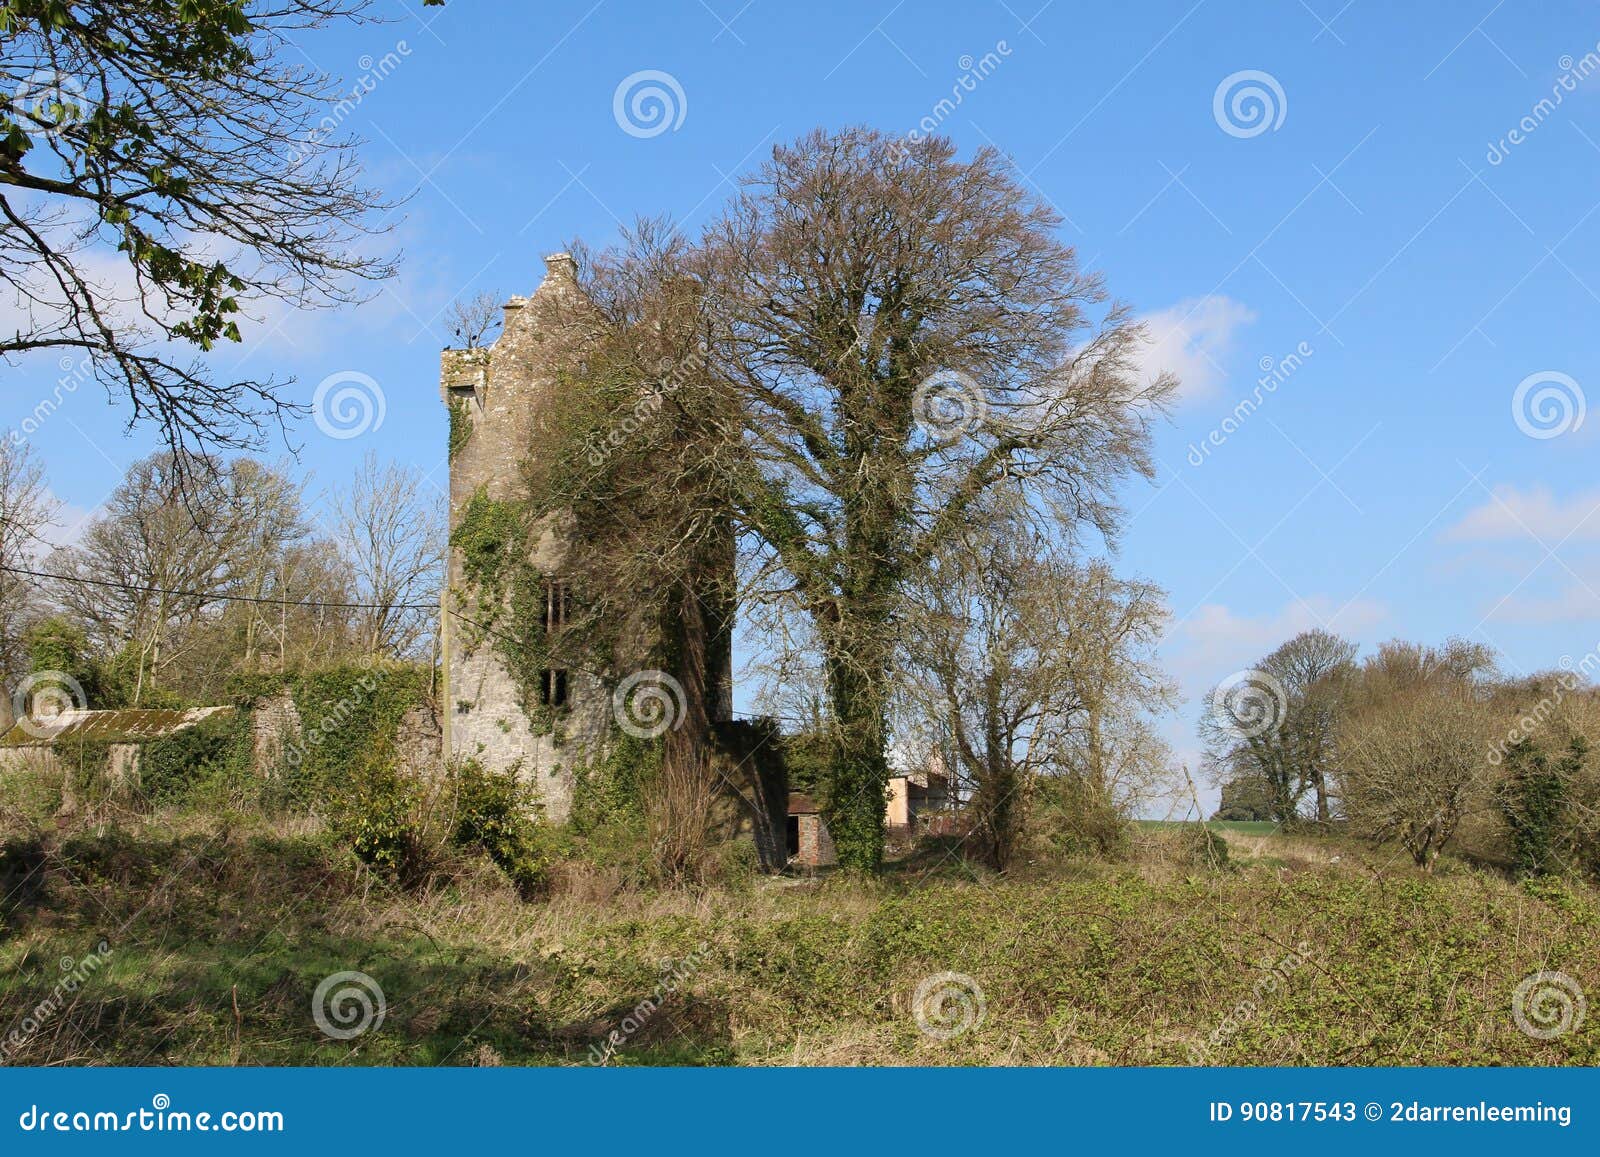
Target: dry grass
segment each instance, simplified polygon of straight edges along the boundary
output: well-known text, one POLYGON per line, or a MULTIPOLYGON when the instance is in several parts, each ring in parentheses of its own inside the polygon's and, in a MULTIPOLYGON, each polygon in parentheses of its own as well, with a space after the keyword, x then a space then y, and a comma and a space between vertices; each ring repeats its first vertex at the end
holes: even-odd
POLYGON ((450 881, 418 895, 394 891, 313 829, 230 825, 190 817, 61 833, 7 850, 11 898, 0 912, 0 1033, 48 996, 62 956, 82 957, 103 935, 113 948, 109 963, 15 1055, 23 1063, 581 1064, 656 991, 663 961, 679 961, 685 978, 606 1061, 613 1064, 1186 1064, 1200 1047, 1214 1063, 1591 1064, 1600 1058, 1598 1018, 1550 1043, 1520 1033, 1510 1013, 1519 980, 1540 969, 1560 970, 1600 993, 1600 902, 1583 887, 1524 888, 1459 864, 1431 880, 1371 850, 1305 837, 1228 836, 1232 869, 1212 872, 1173 855, 1120 865, 1081 860, 1026 879, 956 879, 934 872, 872 882, 764 880, 742 890, 627 891, 602 873, 566 869, 548 901, 523 903, 488 864, 463 860, 450 881), (348 1043, 326 1039, 310 1019, 311 994, 322 977, 348 969, 367 973, 383 987, 388 1011, 382 1027, 348 1043), (984 1017, 949 1040, 919 1030, 914 994, 927 976, 948 972, 966 975, 983 994, 984 1017), (1293 972, 1264 996, 1258 987, 1287 952, 1304 954, 1293 972))

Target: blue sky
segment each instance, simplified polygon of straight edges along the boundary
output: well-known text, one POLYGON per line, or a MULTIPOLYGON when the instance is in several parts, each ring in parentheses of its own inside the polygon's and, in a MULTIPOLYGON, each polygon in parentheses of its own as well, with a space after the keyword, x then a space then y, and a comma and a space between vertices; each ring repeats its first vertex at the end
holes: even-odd
MULTIPOLYGON (((365 306, 333 315, 277 315, 219 363, 297 375, 300 401, 331 373, 369 374, 386 399, 382 425, 352 440, 301 430, 302 462, 324 482, 343 478, 368 448, 443 476, 445 420, 436 392, 442 309, 464 293, 530 293, 542 275, 541 257, 576 236, 601 245, 637 214, 667 213, 691 227, 705 221, 771 145, 815 127, 865 123, 904 133, 930 117, 966 151, 993 144, 1065 218, 1064 236, 1152 326, 1151 368, 1184 376, 1183 399, 1157 436, 1158 482, 1130 488, 1121 566, 1168 589, 1175 620, 1161 654, 1191 700, 1168 730, 1181 755, 1193 758, 1193 722, 1204 690, 1303 628, 1325 624, 1369 646, 1388 637, 1474 636, 1499 648, 1512 671, 1549 667, 1600 644, 1600 481, 1594 477, 1600 413, 1576 426, 1576 408, 1600 392, 1600 11, 1577 1, 1539 3, 1536 14, 1492 1, 1387 5, 1373 0, 1084 6, 1038 0, 781 4, 775 1, 451 3, 443 9, 379 0, 391 22, 309 36, 299 46, 315 63, 350 80, 394 57, 345 124, 363 137, 370 178, 408 203, 393 218, 403 273, 365 306), (671 76, 682 121, 652 136, 626 132, 613 113, 619 83, 646 69, 671 76), (1222 426, 1263 375, 1292 353, 1299 361, 1241 422, 1222 426), (936 106, 989 53, 995 62, 946 113, 936 106), (1266 94, 1266 121, 1230 107, 1241 86, 1266 94), (1542 390, 1569 408, 1532 413, 1542 390)), ((153 448, 88 387, 33 437, 59 497, 80 514, 98 505, 130 461, 153 448)), ((9 427, 55 382, 52 362, 6 367, 9 427)))

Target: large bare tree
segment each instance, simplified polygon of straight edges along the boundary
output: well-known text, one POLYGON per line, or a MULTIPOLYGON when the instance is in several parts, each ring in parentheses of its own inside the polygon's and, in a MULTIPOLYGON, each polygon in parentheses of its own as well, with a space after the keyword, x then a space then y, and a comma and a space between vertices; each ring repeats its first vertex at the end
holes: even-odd
POLYGON ((158 453, 135 464, 85 531, 79 543, 52 554, 49 568, 74 580, 61 583, 57 597, 103 656, 117 656, 128 669, 129 697, 136 707, 199 635, 196 629, 221 607, 221 596, 255 597, 273 560, 306 536, 297 486, 273 468, 247 457, 225 464, 206 457, 179 462, 169 453, 158 453), (179 490, 179 478, 188 480, 187 498, 179 490))
POLYGON ((708 336, 712 368, 738 400, 748 461, 731 480, 739 519, 767 563, 770 589, 810 619, 823 659, 837 744, 824 797, 842 864, 871 871, 882 858, 891 668, 912 575, 965 525, 982 499, 1004 491, 1043 522, 1115 534, 1118 486, 1128 475, 1149 475, 1148 429, 1176 385, 1169 376, 1147 381, 1136 368, 1144 332, 1058 237, 1059 218, 1022 184, 992 148, 961 160, 949 140, 934 137, 909 146, 875 130, 853 129, 831 134, 819 131, 778 149, 703 239, 694 269, 704 284, 714 321, 708 336))
POLYGON ((1320 627, 1298 634, 1275 649, 1233 685, 1250 700, 1237 700, 1225 686, 1211 693, 1211 708, 1202 720, 1202 734, 1208 742, 1211 771, 1219 783, 1259 784, 1278 823, 1296 819, 1308 794, 1313 799, 1315 820, 1325 824, 1332 817, 1331 796, 1338 733, 1352 685, 1356 645, 1320 627), (1239 712, 1255 712, 1255 717, 1241 718, 1239 712))
POLYGON ((415 468, 382 462, 369 451, 347 489, 335 492, 330 499, 332 537, 349 569, 356 601, 365 605, 356 611, 356 628, 364 653, 371 657, 412 658, 436 621, 443 574, 445 543, 441 494, 429 486, 415 468))

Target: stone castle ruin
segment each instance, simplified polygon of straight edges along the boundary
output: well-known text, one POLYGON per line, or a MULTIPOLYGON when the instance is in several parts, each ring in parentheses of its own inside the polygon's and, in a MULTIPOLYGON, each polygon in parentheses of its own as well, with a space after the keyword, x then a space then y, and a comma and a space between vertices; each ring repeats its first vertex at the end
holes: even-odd
MULTIPOLYGON (((466 552, 454 545, 450 553, 442 619, 444 749, 450 758, 474 759, 491 770, 518 769, 534 787, 547 817, 562 821, 571 810, 574 766, 594 753, 609 733, 614 718, 612 689, 595 673, 560 668, 514 671, 483 615, 474 613, 466 552)), ((475 504, 514 503, 526 496, 523 466, 564 367, 579 357, 594 325, 591 306, 578 285, 575 259, 559 252, 546 258, 547 274, 532 297, 515 296, 505 303, 501 335, 485 348, 443 350, 439 393, 451 420, 449 502, 452 542, 475 504)), ((555 520, 547 519, 533 533, 528 562, 542 577, 542 630, 559 633, 568 616, 572 594, 562 579, 563 540, 555 520)), ((715 688, 713 723, 726 724, 731 720, 731 643, 725 638, 707 659, 707 686, 715 688)))

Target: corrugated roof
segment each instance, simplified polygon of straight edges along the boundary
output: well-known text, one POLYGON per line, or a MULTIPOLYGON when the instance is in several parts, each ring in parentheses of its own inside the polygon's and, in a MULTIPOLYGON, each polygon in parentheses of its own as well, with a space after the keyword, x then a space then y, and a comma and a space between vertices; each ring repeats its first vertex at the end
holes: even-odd
POLYGON ((17 723, 0 738, 0 747, 28 747, 47 746, 65 739, 78 739, 122 743, 141 743, 175 734, 211 716, 235 711, 231 706, 182 709, 69 710, 50 718, 17 723))

